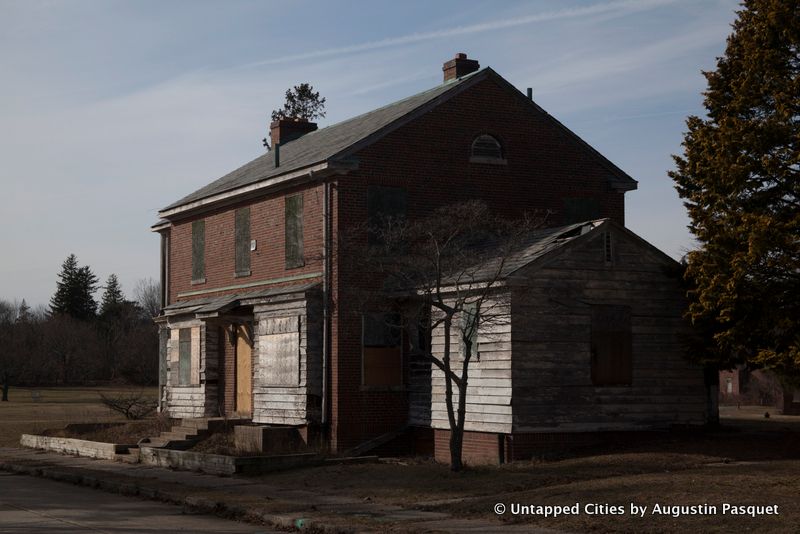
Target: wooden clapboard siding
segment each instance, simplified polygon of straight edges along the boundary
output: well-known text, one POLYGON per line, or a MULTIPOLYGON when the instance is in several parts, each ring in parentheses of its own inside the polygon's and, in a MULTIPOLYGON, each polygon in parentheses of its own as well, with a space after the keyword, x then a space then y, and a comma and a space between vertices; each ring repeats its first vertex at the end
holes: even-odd
POLYGON ((702 369, 685 359, 681 336, 688 332, 681 318, 685 303, 678 280, 669 274, 670 264, 642 243, 617 230, 612 230, 614 260, 609 266, 604 262, 601 232, 575 247, 570 247, 557 258, 543 267, 522 269, 510 282, 512 293, 512 336, 513 428, 515 432, 548 431, 581 431, 650 428, 683 423, 704 423, 706 415, 706 395, 702 369), (632 380, 629 386, 594 386, 591 377, 592 305, 628 305, 631 310, 632 358, 632 380))
MULTIPOLYGON (((499 300, 486 303, 493 308, 491 322, 480 322, 477 337, 477 355, 473 355, 469 368, 465 422, 466 431, 510 432, 512 420, 511 394, 512 390, 511 341, 511 326, 508 316, 508 304, 499 300)), ((445 375, 432 364, 412 361, 409 423, 424 425, 440 429, 450 429, 445 402, 445 375)), ((460 332, 454 327, 451 332, 451 357, 453 369, 460 375, 462 358, 460 332)), ((444 350, 444 328, 440 326, 432 333, 431 346, 433 354, 441 358, 444 350)), ((459 398, 455 390, 453 396, 454 406, 459 398)), ((456 318, 457 325, 461 319, 456 318)))
POLYGON ((255 319, 253 356, 254 376, 253 388, 254 394, 253 421, 265 424, 289 424, 298 425, 321 421, 322 371, 322 330, 321 301, 317 293, 308 293, 305 299, 284 301, 256 306, 254 312, 255 319), (274 336, 282 336, 282 343, 297 343, 297 367, 289 374, 286 367, 281 368, 281 377, 276 377, 275 361, 269 361, 274 336), (296 331, 296 339, 291 331, 296 331))
POLYGON ((189 320, 169 323, 170 334, 167 345, 168 356, 167 363, 167 378, 164 396, 165 405, 172 418, 206 417, 218 415, 219 411, 217 404, 218 394, 216 384, 218 369, 218 336, 216 328, 207 328, 204 322, 197 320, 189 320), (192 348, 191 369, 191 385, 180 386, 177 379, 179 359, 179 331, 183 328, 191 329, 192 348))

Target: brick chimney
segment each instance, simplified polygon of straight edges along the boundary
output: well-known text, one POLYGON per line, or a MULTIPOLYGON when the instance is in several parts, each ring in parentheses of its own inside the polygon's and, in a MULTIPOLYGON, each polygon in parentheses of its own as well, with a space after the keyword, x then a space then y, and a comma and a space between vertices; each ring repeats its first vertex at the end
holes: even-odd
POLYGON ((317 130, 317 124, 301 118, 289 118, 273 121, 270 125, 270 137, 273 148, 278 144, 284 144, 300 137, 310 132, 317 130))
POLYGON ((457 53, 453 59, 444 63, 442 69, 444 73, 444 82, 458 78, 479 70, 480 66, 478 61, 473 59, 468 59, 466 53, 457 53))

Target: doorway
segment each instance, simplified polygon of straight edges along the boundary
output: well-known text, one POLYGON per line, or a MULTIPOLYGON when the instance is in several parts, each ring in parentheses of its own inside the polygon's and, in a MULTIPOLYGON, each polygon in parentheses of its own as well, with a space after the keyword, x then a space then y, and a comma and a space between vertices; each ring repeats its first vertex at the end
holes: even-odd
POLYGON ((236 325, 236 354, 235 359, 236 363, 235 396, 235 412, 240 415, 244 415, 248 417, 252 415, 252 342, 250 329, 245 325, 236 325))

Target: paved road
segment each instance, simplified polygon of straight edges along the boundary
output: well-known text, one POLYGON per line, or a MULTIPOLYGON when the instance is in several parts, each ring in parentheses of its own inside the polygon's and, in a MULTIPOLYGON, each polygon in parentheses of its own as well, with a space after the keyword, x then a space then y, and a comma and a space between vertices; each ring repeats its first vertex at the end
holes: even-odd
POLYGON ((91 489, 29 476, 0 472, 0 533, 43 533, 47 534, 64 533, 148 533, 161 532, 224 533, 263 533, 272 532, 260 527, 204 515, 184 515, 180 507, 111 494, 91 489))

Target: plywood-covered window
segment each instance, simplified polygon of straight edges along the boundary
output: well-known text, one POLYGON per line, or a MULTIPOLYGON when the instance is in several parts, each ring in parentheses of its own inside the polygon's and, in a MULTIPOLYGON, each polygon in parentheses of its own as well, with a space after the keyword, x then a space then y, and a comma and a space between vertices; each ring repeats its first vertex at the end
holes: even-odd
POLYGON ((362 317, 363 385, 368 386, 398 386, 403 384, 402 353, 402 333, 399 314, 389 313, 366 313, 362 317))
POLYGON ((304 265, 303 236, 303 198, 302 194, 285 197, 285 265, 286 269, 296 268, 304 265))
POLYGON ((591 377, 594 385, 601 386, 630 385, 632 381, 632 350, 631 311, 629 306, 607 305, 592 306, 591 347, 591 377))
POLYGON ((198 283, 205 282, 205 220, 199 220, 192 223, 192 283, 198 283))
POLYGON ((372 185, 368 189, 367 205, 368 211, 368 222, 370 230, 368 240, 370 245, 380 245, 384 243, 380 230, 388 224, 403 220, 407 215, 407 191, 403 188, 372 185))
POLYGON ((235 277, 249 276, 251 273, 250 269, 251 261, 250 238, 250 208, 246 207, 235 210, 235 277))

